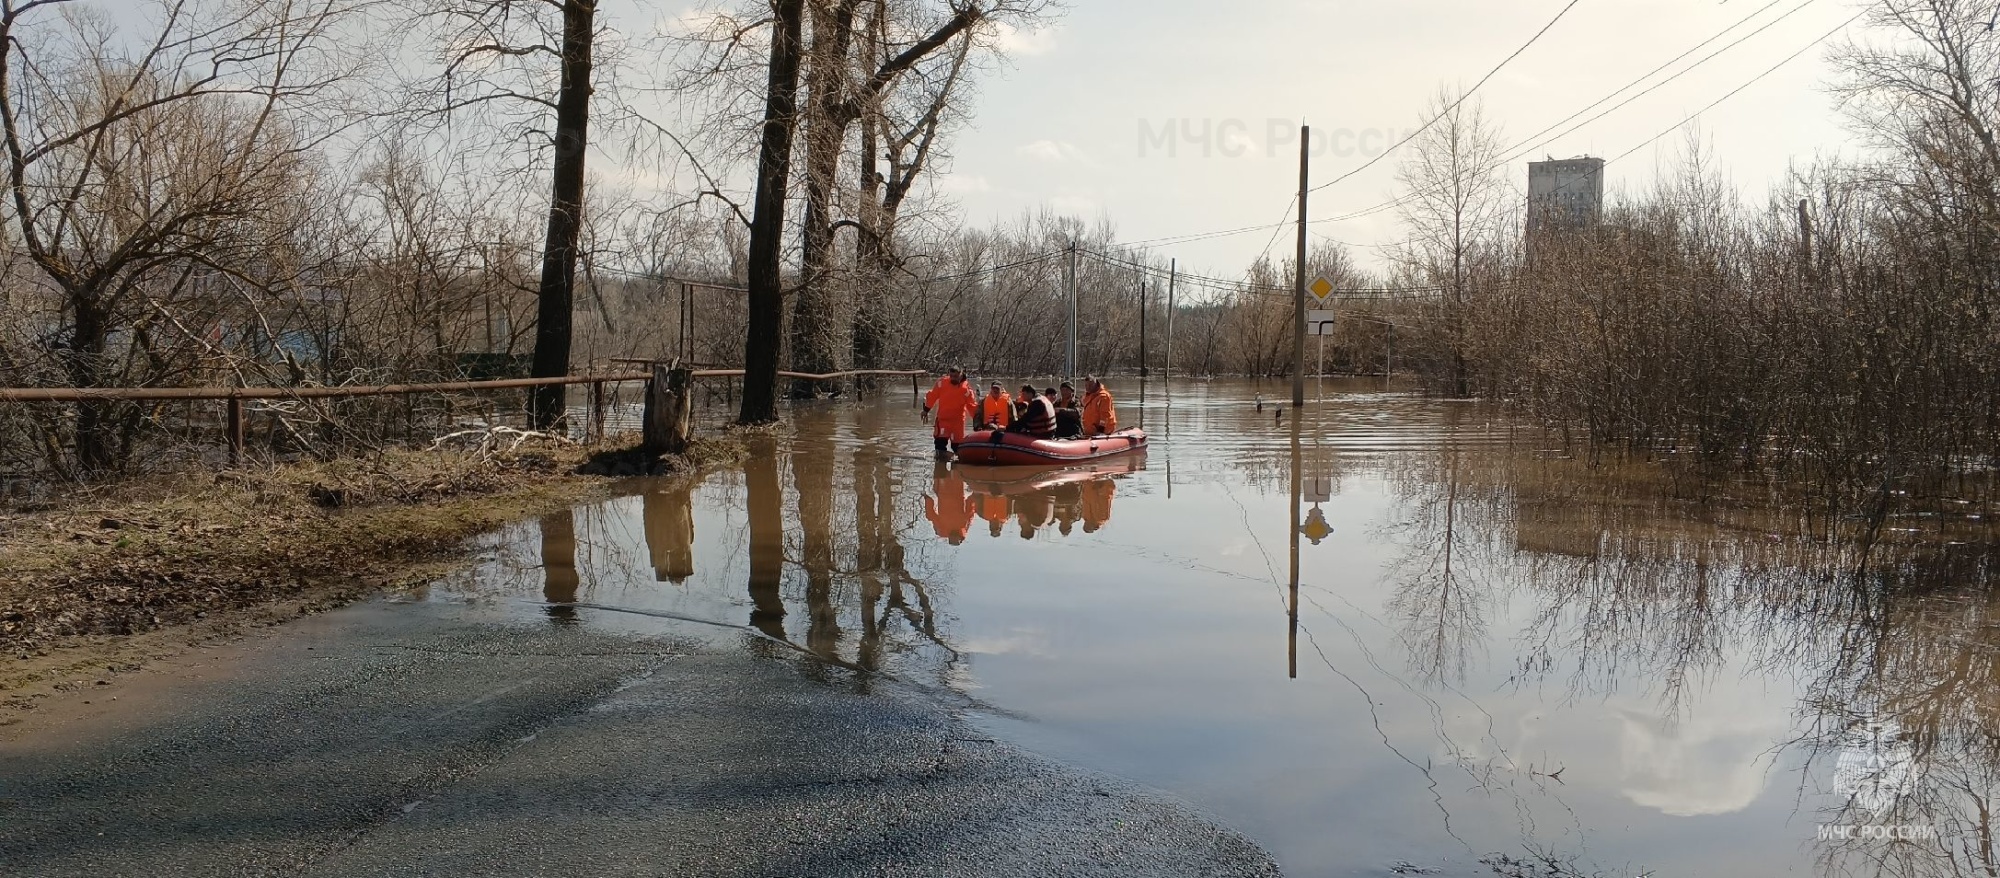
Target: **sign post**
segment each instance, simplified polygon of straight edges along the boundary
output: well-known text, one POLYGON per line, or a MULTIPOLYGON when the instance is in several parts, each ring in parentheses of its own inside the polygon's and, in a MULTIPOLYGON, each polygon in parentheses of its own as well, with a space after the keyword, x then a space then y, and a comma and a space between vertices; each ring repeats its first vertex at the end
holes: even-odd
POLYGON ((1323 384, 1325 337, 1334 333, 1337 316, 1336 312, 1329 307, 1331 295, 1335 288, 1325 277, 1318 277, 1306 288, 1313 298, 1306 316, 1307 334, 1318 337, 1318 366, 1316 370, 1316 394, 1320 394, 1323 384))

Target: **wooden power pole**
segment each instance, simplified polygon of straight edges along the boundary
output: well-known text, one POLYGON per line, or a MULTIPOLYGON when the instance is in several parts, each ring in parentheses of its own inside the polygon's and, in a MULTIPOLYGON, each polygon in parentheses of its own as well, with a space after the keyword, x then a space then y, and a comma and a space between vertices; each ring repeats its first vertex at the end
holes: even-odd
POLYGON ((1293 416, 1295 422, 1304 401, 1303 365, 1306 327, 1306 302, 1307 212, 1310 127, 1302 125, 1300 131, 1299 180, 1294 302, 1294 335, 1292 349, 1292 394, 1293 416))

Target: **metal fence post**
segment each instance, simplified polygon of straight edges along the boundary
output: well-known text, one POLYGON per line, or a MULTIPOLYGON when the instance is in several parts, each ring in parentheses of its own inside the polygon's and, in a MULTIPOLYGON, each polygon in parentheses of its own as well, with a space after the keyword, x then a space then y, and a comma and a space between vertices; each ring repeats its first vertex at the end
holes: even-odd
POLYGON ((226 406, 226 437, 229 453, 228 460, 232 467, 240 464, 245 443, 245 430, 242 401, 233 388, 227 397, 226 406))

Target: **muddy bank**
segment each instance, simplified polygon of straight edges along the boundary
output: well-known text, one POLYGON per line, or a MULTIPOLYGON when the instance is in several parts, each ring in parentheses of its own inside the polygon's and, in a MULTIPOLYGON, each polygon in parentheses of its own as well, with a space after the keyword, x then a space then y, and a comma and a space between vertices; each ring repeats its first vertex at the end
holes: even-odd
MULTIPOLYGON (((562 508, 613 492, 619 478, 641 470, 629 452, 550 444, 506 450, 394 451, 373 456, 174 475, 78 490, 48 509, 0 515, 0 667, 0 722, 50 688, 71 689, 210 639, 333 607, 382 589, 426 581, 459 560, 464 540, 514 520, 562 508)), ((739 455, 741 444, 727 437, 699 443, 688 455, 655 463, 651 471, 690 470, 739 455)))

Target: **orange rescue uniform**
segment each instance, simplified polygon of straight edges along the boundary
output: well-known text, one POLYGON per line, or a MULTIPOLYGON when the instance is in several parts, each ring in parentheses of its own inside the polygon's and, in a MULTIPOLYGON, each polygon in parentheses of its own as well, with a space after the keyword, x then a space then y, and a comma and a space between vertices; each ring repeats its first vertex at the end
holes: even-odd
POLYGON ((1100 386, 1097 391, 1084 395, 1081 405, 1081 421, 1084 433, 1088 435, 1100 435, 1112 433, 1118 429, 1113 400, 1108 390, 1100 386))
POLYGON ((955 445, 964 439, 968 418, 976 407, 977 401, 969 380, 954 384, 949 376, 944 376, 925 396, 925 405, 934 415, 934 438, 949 438, 955 445))

